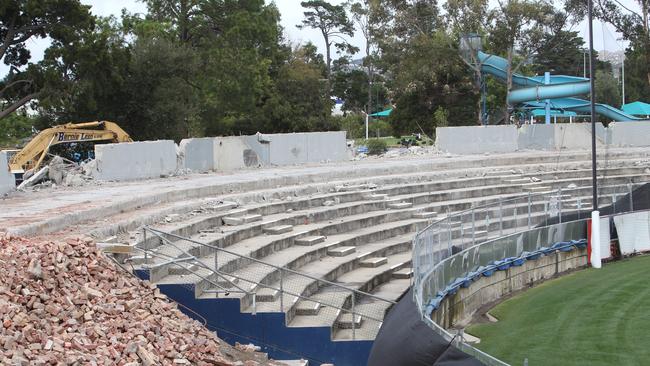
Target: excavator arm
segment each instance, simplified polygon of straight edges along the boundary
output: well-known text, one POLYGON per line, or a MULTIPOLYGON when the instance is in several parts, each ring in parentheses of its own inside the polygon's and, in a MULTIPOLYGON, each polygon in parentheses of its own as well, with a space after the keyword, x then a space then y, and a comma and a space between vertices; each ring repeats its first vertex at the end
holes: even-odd
POLYGON ((130 142, 132 141, 129 135, 115 123, 107 121, 96 121, 92 122, 74 124, 70 123, 53 127, 42 131, 37 135, 24 147, 12 157, 9 163, 11 171, 15 174, 23 173, 28 170, 38 170, 49 151, 52 146, 62 144, 78 142, 108 141, 115 142, 130 142))

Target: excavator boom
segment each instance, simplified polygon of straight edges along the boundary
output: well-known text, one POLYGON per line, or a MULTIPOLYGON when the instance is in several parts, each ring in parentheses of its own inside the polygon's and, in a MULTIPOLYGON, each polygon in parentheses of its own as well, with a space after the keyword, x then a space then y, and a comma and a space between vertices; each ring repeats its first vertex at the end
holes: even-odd
POLYGON ((129 135, 115 123, 107 121, 96 121, 76 124, 71 123, 52 127, 42 131, 37 135, 24 147, 12 157, 9 164, 11 171, 15 174, 19 174, 29 170, 37 170, 40 166, 52 146, 60 144, 79 142, 107 141, 118 142, 130 142, 132 141, 129 135))

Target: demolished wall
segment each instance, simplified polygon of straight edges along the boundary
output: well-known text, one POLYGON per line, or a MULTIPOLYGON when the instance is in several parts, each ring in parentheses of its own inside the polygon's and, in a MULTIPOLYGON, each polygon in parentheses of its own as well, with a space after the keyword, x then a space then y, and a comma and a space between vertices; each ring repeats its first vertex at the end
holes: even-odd
POLYGON ((0 151, 0 196, 11 191, 15 190, 16 186, 15 185, 15 180, 14 176, 9 169, 7 153, 4 151, 0 151))
POLYGON ((95 154, 96 166, 93 172, 93 177, 98 180, 107 181, 120 181, 141 179, 158 178, 171 175, 175 173, 177 169, 177 157, 176 146, 174 142, 170 140, 161 140, 157 141, 151 141, 96 145, 95 148, 95 154))
POLYGON ((518 147, 517 134, 517 128, 513 125, 505 126, 475 126, 445 127, 436 129, 436 145, 439 150, 455 154, 500 153, 516 151, 518 147))
MULTIPOLYGON (((500 126, 486 126, 441 127, 436 129, 436 147, 440 151, 456 154, 474 154, 498 152, 504 153, 525 150, 545 150, 549 151, 566 150, 587 150, 591 148, 591 123, 563 123, 548 125, 540 124, 524 125, 517 129, 516 125, 500 126)), ((650 122, 613 122, 606 128, 600 123, 596 123, 596 140, 597 148, 612 147, 643 147, 650 146, 650 122)))

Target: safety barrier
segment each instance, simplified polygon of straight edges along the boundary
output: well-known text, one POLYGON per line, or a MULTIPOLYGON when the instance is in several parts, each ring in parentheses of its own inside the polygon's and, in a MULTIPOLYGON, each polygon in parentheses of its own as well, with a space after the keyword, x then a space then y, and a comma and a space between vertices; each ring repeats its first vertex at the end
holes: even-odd
MULTIPOLYGON (((585 245, 586 223, 590 215, 582 199, 571 198, 576 194, 584 194, 585 188, 575 188, 537 194, 530 193, 504 200, 492 200, 481 205, 434 222, 416 235, 413 241, 413 280, 414 298, 423 319, 431 328, 461 349, 489 365, 507 365, 501 361, 463 342, 461 337, 452 334, 431 319, 431 314, 440 304, 445 297, 454 293, 461 287, 468 286, 478 278, 513 265, 521 265, 524 261, 534 259, 551 252, 567 250, 585 245)), ((634 189, 642 184, 629 184, 621 186, 606 186, 600 188, 599 204, 611 203, 611 213, 634 211, 634 189)))

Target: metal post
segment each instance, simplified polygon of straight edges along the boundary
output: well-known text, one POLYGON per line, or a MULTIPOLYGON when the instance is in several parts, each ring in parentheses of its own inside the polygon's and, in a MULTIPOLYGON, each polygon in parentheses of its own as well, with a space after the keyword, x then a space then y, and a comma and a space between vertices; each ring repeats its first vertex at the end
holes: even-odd
POLYGON ((475 210, 473 207, 471 211, 472 219, 472 245, 475 245, 475 210))
POLYGON ((463 218, 464 214, 462 212, 460 215, 460 223, 461 221, 460 230, 460 241, 461 247, 464 247, 464 222, 463 218))
POLYGON ((516 233, 518 227, 517 216, 517 208, 515 205, 513 213, 514 217, 514 223, 513 227, 515 230, 516 233))
MULTIPOLYGON (((451 224, 450 217, 451 216, 447 215, 448 233, 448 256, 451 256, 451 243, 452 239, 451 234, 451 224)), ((461 225, 462 227, 462 223, 461 221, 461 225)))
POLYGON ((501 196, 499 199, 499 213, 500 231, 500 236, 503 236, 503 205, 501 196))
POLYGON ((593 202, 592 206, 594 212, 598 211, 597 188, 596 156, 596 127, 595 120, 596 116, 595 111, 595 65, 593 39, 593 0, 588 0, 588 15, 589 37, 589 54, 590 84, 590 107, 592 135, 592 168, 593 202))
POLYGON ((144 252, 144 257, 145 265, 148 264, 148 252, 147 235, 147 231, 146 227, 143 227, 143 240, 144 252))
POLYGON ((549 203, 547 200, 544 205, 545 209, 545 226, 548 226, 548 211, 549 203))
POLYGON ((558 208, 559 214, 558 212, 559 222, 561 225, 562 221, 562 191, 560 187, 558 190, 558 208))
POLYGON ((613 194, 612 196, 612 200, 613 212, 615 215, 616 211, 616 198, 617 198, 616 194, 613 194))
POLYGON ((490 213, 486 212, 486 220, 485 218, 486 223, 485 225, 486 235, 489 236, 489 232, 490 220, 489 214, 490 213))
POLYGON ((633 190, 632 185, 630 182, 628 185, 629 194, 630 208, 630 212, 632 212, 634 211, 633 196, 633 190))
POLYGON ((352 294, 352 337, 354 341, 356 339, 356 335, 355 316, 355 295, 353 291, 352 294))
POLYGON ((532 193, 528 192, 528 230, 530 230, 531 224, 532 224, 530 220, 530 213, 531 197, 530 198, 531 194, 532 193))
POLYGON ((581 217, 581 198, 578 198, 577 200, 578 216, 579 221, 581 217))
POLYGON ((283 299, 284 295, 283 286, 283 271, 284 270, 280 269, 280 309, 282 313, 283 311, 283 299))

